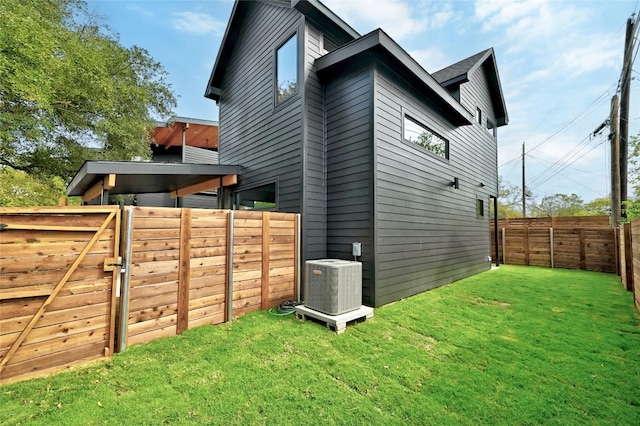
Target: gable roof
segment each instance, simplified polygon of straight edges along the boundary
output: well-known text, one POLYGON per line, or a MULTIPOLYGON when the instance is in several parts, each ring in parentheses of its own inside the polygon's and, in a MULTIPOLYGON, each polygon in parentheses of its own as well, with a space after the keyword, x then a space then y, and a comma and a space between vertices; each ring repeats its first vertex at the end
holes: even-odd
POLYGON ((469 81, 469 76, 482 66, 486 73, 490 85, 489 89, 498 127, 508 124, 508 116, 499 76, 493 48, 485 50, 438 71, 431 75, 445 88, 454 88, 461 84, 469 81))
POLYGON ((381 29, 377 29, 315 60, 317 74, 322 78, 328 78, 332 75, 339 75, 335 71, 359 62, 371 55, 378 57, 384 63, 388 65, 403 78, 410 83, 432 102, 456 125, 468 125, 472 123, 471 113, 464 107, 405 51, 381 29))
MULTIPOLYGON (((326 31, 331 32, 346 42, 361 36, 357 32, 318 0, 295 0, 291 1, 273 0, 260 0, 264 3, 280 7, 295 8, 326 31)), ((237 28, 240 24, 251 2, 247 1, 236 0, 234 4, 228 24, 211 74, 205 92, 205 97, 218 101, 220 97, 220 86, 226 64, 237 41, 239 32, 237 28)))

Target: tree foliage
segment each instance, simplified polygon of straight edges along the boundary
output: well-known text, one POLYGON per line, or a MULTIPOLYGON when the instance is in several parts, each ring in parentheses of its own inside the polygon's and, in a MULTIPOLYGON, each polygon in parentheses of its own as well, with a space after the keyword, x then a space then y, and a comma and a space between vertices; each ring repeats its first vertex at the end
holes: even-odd
POLYGON ((505 181, 502 176, 499 176, 498 181, 498 218, 505 218, 522 217, 522 192, 520 187, 512 184, 508 181, 505 181))
POLYGON ((51 179, 56 175, 66 182, 86 159, 128 160, 136 157, 149 158, 149 134, 157 119, 167 119, 175 105, 175 98, 165 80, 166 74, 161 65, 153 60, 147 51, 138 47, 124 48, 95 15, 90 13, 83 0, 0 0, 0 165, 24 171, 37 178, 51 179))
MULTIPOLYGON (((0 206, 12 206, 16 207, 35 206, 54 206, 58 204, 59 199, 66 196, 66 188, 65 183, 60 177, 56 176, 45 178, 37 178, 30 175, 23 171, 16 170, 9 167, 1 167, 0 170, 0 199, 0 206)), ((80 204, 78 199, 76 204, 80 204)))
POLYGON ((555 195, 543 197, 539 203, 532 207, 531 216, 538 217, 576 216, 581 216, 585 215, 584 208, 584 202, 581 197, 575 194, 565 195, 567 194, 555 194, 555 195))

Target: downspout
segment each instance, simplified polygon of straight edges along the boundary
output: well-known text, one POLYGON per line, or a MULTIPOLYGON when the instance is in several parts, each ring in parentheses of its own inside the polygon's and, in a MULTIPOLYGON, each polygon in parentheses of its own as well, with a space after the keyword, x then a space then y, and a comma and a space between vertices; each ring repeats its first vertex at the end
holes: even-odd
MULTIPOLYGON (((493 197, 494 205, 494 230, 495 252, 495 261, 496 267, 500 267, 499 256, 499 242, 498 235, 499 237, 498 224, 498 197, 493 197)), ((504 245, 504 240, 503 243, 504 245)))

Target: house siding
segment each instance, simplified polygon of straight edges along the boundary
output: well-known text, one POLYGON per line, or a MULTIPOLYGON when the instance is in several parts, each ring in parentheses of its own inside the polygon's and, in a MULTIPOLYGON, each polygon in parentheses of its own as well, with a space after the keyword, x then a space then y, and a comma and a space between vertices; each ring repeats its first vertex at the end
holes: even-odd
POLYGON ((375 191, 376 279, 375 306, 382 305, 474 274, 488 268, 486 257, 490 252, 488 204, 485 200, 485 216, 480 218, 476 214, 476 197, 487 198, 479 183, 491 184, 496 178, 495 165, 488 167, 480 157, 493 152, 487 145, 495 145, 495 141, 487 141, 488 133, 477 125, 456 128, 423 98, 416 97, 412 88, 402 84, 396 75, 382 64, 376 67, 375 114, 376 174, 375 191), (449 160, 441 159, 403 141, 402 127, 404 114, 410 115, 449 140, 449 160), (456 176, 460 179, 460 189, 454 189, 449 184, 456 176))
POLYGON ((357 241, 362 243, 362 257, 358 259, 362 262, 363 272, 363 303, 372 305, 374 298, 374 288, 375 278, 373 272, 374 251, 372 233, 372 181, 372 93, 373 75, 371 70, 362 68, 343 72, 326 83, 326 106, 327 172, 327 254, 329 258, 352 259, 352 243, 357 241))
POLYGON ((327 258, 326 244, 326 198, 327 194, 326 179, 326 153, 324 119, 324 89, 316 74, 315 67, 315 59, 323 55, 323 35, 313 24, 307 23, 305 27, 304 86, 304 133, 305 137, 304 146, 304 173, 302 193, 303 199, 303 234, 305 242, 303 256, 304 260, 327 258))
POLYGON ((257 2, 247 2, 245 10, 246 15, 242 26, 238 27, 237 49, 233 50, 226 64, 221 86, 219 113, 220 120, 219 135, 220 142, 219 155, 221 164, 242 164, 242 174, 239 178, 238 189, 261 182, 278 181, 278 210, 286 212, 300 212, 302 205, 302 142, 303 136, 301 92, 276 107, 274 102, 275 49, 298 30, 298 51, 300 52, 304 35, 300 33, 301 14, 287 7, 257 2))

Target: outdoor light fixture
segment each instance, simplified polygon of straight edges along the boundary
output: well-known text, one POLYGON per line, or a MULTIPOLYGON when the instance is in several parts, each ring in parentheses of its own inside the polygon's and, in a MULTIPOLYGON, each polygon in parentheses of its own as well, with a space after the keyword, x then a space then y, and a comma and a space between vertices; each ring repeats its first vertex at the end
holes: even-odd
POLYGON ((449 183, 449 186, 453 187, 455 189, 459 189, 459 179, 458 177, 454 177, 454 180, 449 183))
POLYGON ((479 187, 483 188, 484 186, 485 188, 485 184, 481 182, 479 185, 479 187))

